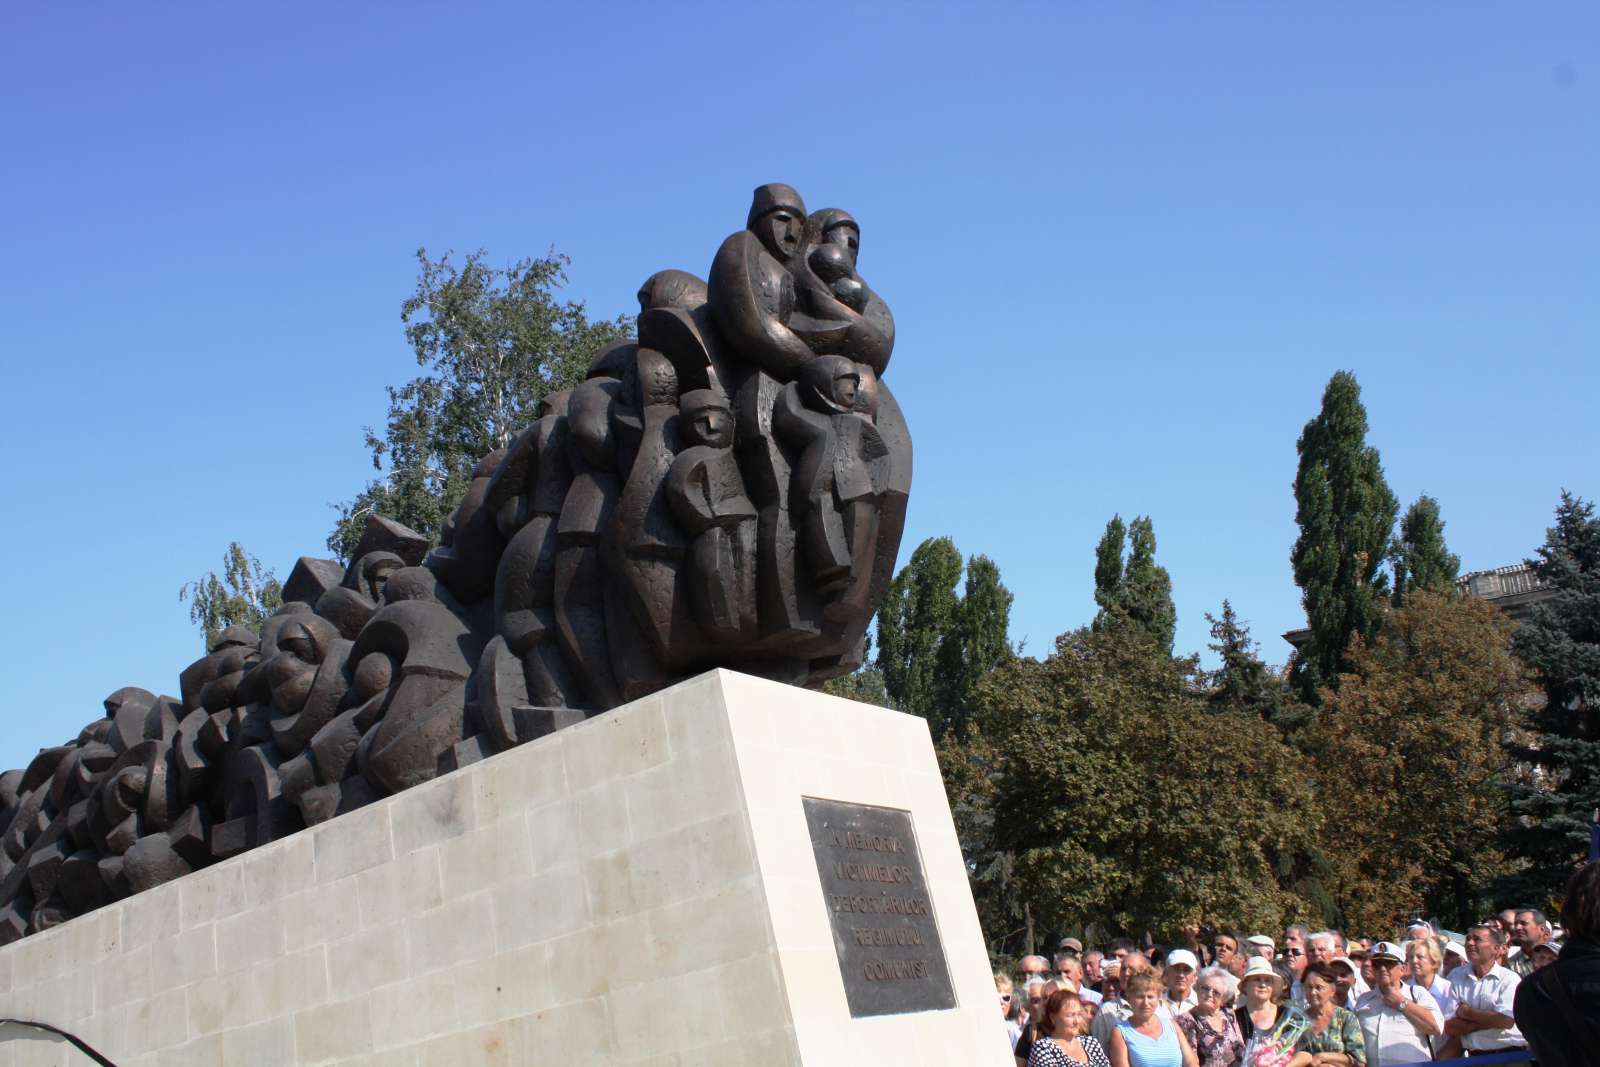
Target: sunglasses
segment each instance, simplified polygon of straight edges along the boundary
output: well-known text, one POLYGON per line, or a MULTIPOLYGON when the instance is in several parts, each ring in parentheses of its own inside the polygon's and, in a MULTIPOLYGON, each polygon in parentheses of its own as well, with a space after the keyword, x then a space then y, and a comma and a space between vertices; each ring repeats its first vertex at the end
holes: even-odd
POLYGON ((1305 955, 1304 950, 1296 948, 1291 948, 1286 950, 1286 955, 1293 957, 1300 957, 1305 955))
POLYGON ((1000 1003, 1010 1003, 1012 999, 1012 994, 1008 993, 998 994, 1000 1003))

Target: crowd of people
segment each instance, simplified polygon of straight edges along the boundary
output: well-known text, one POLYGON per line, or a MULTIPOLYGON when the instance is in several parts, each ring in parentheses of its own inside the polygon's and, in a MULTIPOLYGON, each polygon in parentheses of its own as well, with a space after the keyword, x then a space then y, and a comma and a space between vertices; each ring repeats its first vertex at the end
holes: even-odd
POLYGON ((1469 927, 1459 940, 1419 918, 1394 940, 1371 940, 1292 923, 1278 934, 1190 930, 1182 947, 1143 946, 1123 937, 1089 949, 1077 938, 1062 939, 1053 959, 1031 954, 1020 961, 1020 976, 994 975, 1017 1067, 1382 1067, 1514 1052, 1547 1067, 1600 1064, 1600 863, 1592 863, 1575 874, 1567 887, 1560 930, 1537 907, 1508 908, 1469 927))

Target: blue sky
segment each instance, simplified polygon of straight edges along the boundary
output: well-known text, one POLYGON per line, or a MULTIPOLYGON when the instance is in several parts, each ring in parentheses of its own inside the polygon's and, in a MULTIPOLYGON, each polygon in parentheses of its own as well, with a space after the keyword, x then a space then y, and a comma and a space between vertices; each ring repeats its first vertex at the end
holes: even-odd
POLYGON ((233 538, 285 575, 298 554, 320 554, 334 512, 370 475, 360 432, 385 414, 384 386, 415 374, 398 311, 415 280, 414 250, 484 249, 499 262, 556 248, 573 257, 569 293, 603 316, 632 310, 638 283, 665 266, 704 273, 720 240, 742 224, 754 185, 787 180, 815 207, 846 206, 863 222, 862 272, 894 309, 900 334, 889 375, 917 441, 917 474, 901 560, 928 535, 995 558, 1016 598, 1011 635, 1035 653, 1092 616, 1092 548, 1112 513, 1151 515, 1179 609, 1178 650, 1203 648, 1206 613, 1230 597, 1275 662, 1301 612, 1289 569, 1296 437, 1334 370, 1357 373, 1389 481, 1404 505, 1425 491, 1440 499, 1450 544, 1470 570, 1516 561, 1539 544, 1562 487, 1600 496, 1600 224, 1600 17, 1592 4, 792 5, 175 5, 6 5, 0 9, 0 360, 0 462, 9 512, 0 532, 9 602, 0 623, 7 684, 3 767, 74 735, 122 684, 176 693, 178 672, 202 651, 176 589, 216 565, 233 538))

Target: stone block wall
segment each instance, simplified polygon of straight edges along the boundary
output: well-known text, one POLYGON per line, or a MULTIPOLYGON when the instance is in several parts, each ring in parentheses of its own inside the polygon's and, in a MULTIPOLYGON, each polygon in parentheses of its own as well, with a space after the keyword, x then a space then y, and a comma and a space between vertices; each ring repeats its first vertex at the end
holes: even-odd
MULTIPOLYGON (((910 717, 717 671, 0 949, 0 1016, 45 1022, 76 1034, 122 1067, 318 1064, 650 1064, 656 1067, 853 1062, 834 1045, 850 1031, 871 1047, 917 1048, 924 1063, 1008 1063, 993 990, 925 725, 910 717), (955 1012, 849 1021, 812 857, 794 789, 841 793, 843 799, 915 807, 929 876, 961 1005, 955 1012), (908 759, 926 765, 913 775, 900 766, 908 759)), ((83 1062, 56 1044, 6 1030, 0 1037, 0 1067, 83 1062)))

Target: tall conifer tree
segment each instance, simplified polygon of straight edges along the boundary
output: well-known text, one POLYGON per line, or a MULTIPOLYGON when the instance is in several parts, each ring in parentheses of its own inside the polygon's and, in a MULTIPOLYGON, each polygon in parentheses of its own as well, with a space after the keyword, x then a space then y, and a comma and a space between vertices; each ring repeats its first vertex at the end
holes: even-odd
POLYGON ((1444 538, 1444 525, 1437 500, 1424 494, 1409 507, 1401 521, 1399 534, 1394 551, 1394 599, 1397 604, 1413 589, 1425 589, 1447 596, 1453 595, 1455 581, 1459 573, 1460 559, 1448 551, 1444 538))
POLYGON ((1172 599, 1170 574, 1155 562, 1156 541, 1151 520, 1145 516, 1137 517, 1125 527, 1119 515, 1110 520, 1096 550, 1095 599, 1101 610, 1092 624, 1097 631, 1126 621, 1146 633, 1169 653, 1175 640, 1176 610, 1172 599))
POLYGON ((1531 565, 1541 579, 1553 585, 1557 595, 1540 605, 1513 638, 1513 650, 1531 668, 1544 696, 1544 706, 1533 716, 1534 742, 1515 753, 1540 768, 1544 774, 1513 789, 1512 810, 1519 817, 1507 830, 1513 852, 1528 863, 1521 899, 1549 898, 1585 858, 1592 816, 1600 806, 1600 524, 1593 505, 1563 490, 1555 521, 1531 565))
POLYGON ((1310 634, 1294 663, 1295 684, 1305 700, 1316 702, 1318 686, 1336 686, 1353 635, 1370 641, 1380 623, 1380 608, 1390 589, 1382 566, 1390 554, 1398 503, 1385 481, 1378 451, 1366 444, 1367 417, 1355 376, 1342 370, 1333 375, 1324 392, 1320 413, 1306 424, 1298 443, 1299 461, 1294 489, 1300 533, 1291 553, 1294 577, 1300 587, 1310 634))
POLYGON ((964 729, 977 681, 1012 653, 1006 639, 1012 595, 1001 582, 998 567, 984 555, 973 556, 966 566, 965 597, 955 596, 963 571, 962 557, 950 537, 926 539, 913 553, 909 564, 893 579, 879 612, 877 666, 892 705, 927 718, 936 737, 964 729))

